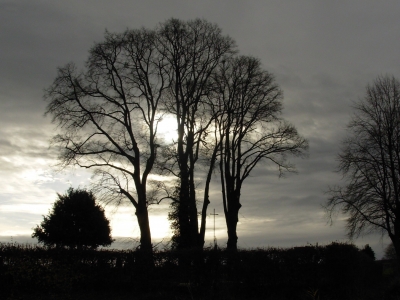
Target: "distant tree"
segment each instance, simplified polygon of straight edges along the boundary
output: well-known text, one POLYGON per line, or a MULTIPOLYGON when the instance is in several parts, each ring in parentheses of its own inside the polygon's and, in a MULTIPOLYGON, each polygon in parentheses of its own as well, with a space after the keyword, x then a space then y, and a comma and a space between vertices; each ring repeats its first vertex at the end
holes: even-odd
POLYGON ((375 253, 371 247, 370 248, 369 244, 366 244, 360 251, 365 254, 373 260, 377 259, 376 258, 375 255, 375 253))
POLYGON ((287 155, 302 156, 308 148, 308 141, 300 136, 294 126, 285 121, 282 117, 282 92, 274 80, 274 76, 262 68, 259 60, 255 58, 246 56, 240 56, 224 60, 215 74, 214 92, 210 94, 215 113, 215 127, 217 132, 216 145, 220 144, 219 151, 219 166, 221 179, 223 204, 228 233, 227 249, 237 250, 237 231, 238 215, 241 205, 240 197, 243 184, 257 165, 263 162, 269 162, 277 166, 280 174, 285 171, 295 171, 294 167, 287 159, 287 155))
POLYGON ((66 194, 62 195, 58 194, 58 198, 55 202, 51 211, 48 216, 44 216, 44 220, 34 230, 32 237, 37 238, 39 242, 49 246, 56 245, 57 247, 80 248, 96 248, 99 246, 109 246, 113 241, 111 237, 111 232, 108 219, 105 216, 104 211, 100 206, 96 204, 95 198, 92 193, 82 189, 77 189, 69 188, 66 194))
POLYGON ((349 136, 343 143, 342 149, 339 155, 339 170, 347 184, 343 186, 335 186, 330 189, 330 197, 327 202, 326 209, 332 221, 334 213, 340 210, 343 214, 348 215, 347 226, 349 238, 357 237, 363 232, 368 232, 377 230, 383 234, 387 234, 393 243, 396 254, 400 257, 400 109, 400 83, 395 77, 385 76, 376 78, 373 85, 367 85, 365 98, 354 104, 354 114, 348 126, 349 136))
POLYGON ((397 259, 397 257, 396 252, 394 248, 393 243, 391 243, 386 246, 383 256, 383 259, 397 259))

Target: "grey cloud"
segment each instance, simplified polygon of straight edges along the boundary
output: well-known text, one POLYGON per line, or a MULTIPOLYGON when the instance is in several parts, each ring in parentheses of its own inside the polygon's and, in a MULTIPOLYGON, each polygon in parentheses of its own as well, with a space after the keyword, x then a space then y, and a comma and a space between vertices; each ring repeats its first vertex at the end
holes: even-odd
MULTIPOLYGON (((332 227, 327 226, 320 207, 328 197, 324 192, 329 184, 340 182, 340 174, 334 173, 336 166, 335 158, 340 147, 340 142, 346 134, 345 128, 351 113, 351 103, 364 95, 366 85, 378 75, 389 73, 399 77, 400 71, 398 62, 400 26, 398 19, 399 10, 397 1, 355 1, 344 3, 313 1, 296 1, 289 4, 277 1, 204 1, 192 2, 151 0, 142 2, 119 0, 112 2, 101 0, 55 2, 48 0, 40 1, 18 0, 0 2, 1 52, 0 68, 0 156, 8 157, 43 158, 49 162, 56 157, 56 150, 47 148, 47 143, 54 130, 49 118, 43 118, 46 103, 42 100, 43 90, 55 79, 57 67, 72 61, 82 68, 89 50, 95 41, 101 41, 106 28, 112 32, 120 32, 128 28, 153 27, 171 17, 186 19, 202 17, 218 24, 224 32, 236 40, 241 53, 259 57, 265 68, 274 74, 284 93, 284 106, 283 117, 294 124, 310 143, 309 157, 305 159, 288 158, 297 165, 298 175, 289 174, 279 180, 276 168, 268 164, 258 166, 244 184, 242 196, 241 223, 239 227, 239 244, 255 246, 261 245, 288 246, 310 242, 327 242, 345 237, 343 224, 339 222, 332 227), (257 223, 266 219, 277 219, 273 222, 257 223)), ((210 209, 216 207, 223 229, 221 194, 217 176, 213 179, 210 209)), ((11 175, 24 169, 2 161, 1 167, 3 182, 11 184, 11 175)), ((53 182, 42 183, 41 187, 59 191, 65 188, 64 178, 53 182)), ((153 214, 165 214, 165 206, 152 210, 153 214)), ((83 179, 71 178, 72 184, 85 184, 83 179)), ((12 215, 0 223, 15 224, 12 215)), ((374 251, 379 247, 379 242, 374 242, 374 251)), ((376 240, 376 236, 369 236, 368 241, 376 240)))
POLYGON ((55 149, 49 147, 48 142, 51 138, 52 132, 50 131, 51 127, 46 130, 42 128, 28 128, 21 126, 19 129, 6 127, 5 130, 0 130, 0 155, 7 156, 16 156, 39 157, 46 159, 55 159, 56 156, 55 149))

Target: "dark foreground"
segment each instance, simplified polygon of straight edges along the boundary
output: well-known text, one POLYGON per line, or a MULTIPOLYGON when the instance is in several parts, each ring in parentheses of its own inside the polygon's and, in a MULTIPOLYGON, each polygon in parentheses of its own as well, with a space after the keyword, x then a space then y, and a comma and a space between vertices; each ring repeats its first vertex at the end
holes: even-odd
POLYGON ((206 249, 202 252, 157 251, 154 255, 154 267, 147 267, 136 251, 99 250, 84 250, 49 249, 33 246, 23 246, 15 244, 0 244, 0 299, 128 299, 150 300, 155 299, 251 299, 330 299, 400 299, 400 279, 394 262, 384 261, 374 261, 372 257, 352 245, 333 243, 326 246, 309 246, 281 249, 274 248, 251 250, 242 250, 237 253, 229 253, 223 250, 206 249))

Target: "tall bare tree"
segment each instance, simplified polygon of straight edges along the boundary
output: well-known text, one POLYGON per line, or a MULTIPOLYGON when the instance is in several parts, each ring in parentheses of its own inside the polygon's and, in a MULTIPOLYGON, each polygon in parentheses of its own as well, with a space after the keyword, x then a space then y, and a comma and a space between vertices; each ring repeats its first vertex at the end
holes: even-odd
POLYGON ((349 238, 358 237, 361 233, 378 230, 383 234, 387 234, 393 243, 398 258, 400 258, 400 128, 400 83, 395 77, 385 76, 376 78, 373 84, 367 86, 365 97, 354 104, 354 113, 351 121, 348 125, 349 134, 348 138, 344 140, 342 149, 338 157, 339 163, 339 171, 343 174, 343 178, 346 182, 344 186, 335 186, 330 189, 330 196, 326 205, 327 212, 331 219, 339 209, 343 214, 348 215, 347 224, 349 238))
POLYGON ((238 214, 242 205, 240 199, 242 186, 245 180, 259 163, 266 160, 278 166, 279 172, 288 171, 294 171, 294 166, 287 161, 287 155, 302 155, 308 149, 308 142, 298 134, 295 127, 282 119, 281 115, 282 109, 282 94, 272 75, 263 69, 258 59, 245 56, 228 59, 221 64, 215 79, 216 87, 212 96, 215 105, 218 111, 215 126, 219 133, 218 140, 221 144, 219 158, 219 162, 222 190, 223 204, 228 234, 227 249, 232 250, 237 250, 237 232, 238 214))
POLYGON ((176 19, 172 19, 161 25, 158 31, 159 37, 159 52, 168 63, 167 65, 170 85, 168 90, 167 111, 176 117, 178 137, 176 143, 176 153, 171 158, 172 166, 169 170, 180 179, 179 190, 178 219, 181 248, 190 248, 197 247, 202 244, 199 238, 198 219, 198 212, 196 202, 195 177, 195 167, 199 157, 199 152, 206 133, 212 121, 207 109, 207 96, 212 86, 212 74, 216 69, 223 57, 234 53, 234 41, 228 37, 222 36, 221 31, 217 26, 206 21, 198 19, 193 21, 184 22, 176 19))
POLYGON ((140 231, 140 248, 146 253, 152 253, 152 247, 148 213, 149 200, 147 196, 149 176, 156 160, 158 144, 157 137, 157 127, 161 117, 159 108, 164 92, 169 86, 169 80, 164 61, 157 51, 157 40, 155 31, 143 30, 129 30, 121 34, 105 33, 105 41, 97 44, 91 49, 84 72, 78 72, 73 63, 59 69, 57 76, 44 97, 49 102, 45 113, 51 115, 55 123, 59 125, 60 133, 54 137, 54 142, 60 149, 61 166, 73 165, 94 170, 97 177, 98 188, 113 201, 120 201, 127 198, 135 208, 140 231))

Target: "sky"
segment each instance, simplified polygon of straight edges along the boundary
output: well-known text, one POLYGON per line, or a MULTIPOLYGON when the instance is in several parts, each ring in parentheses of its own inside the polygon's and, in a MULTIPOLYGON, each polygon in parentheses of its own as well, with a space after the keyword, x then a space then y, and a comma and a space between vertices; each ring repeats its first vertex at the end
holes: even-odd
MULTIPOLYGON (((398 1, 351 0, 347 1, 293 0, 284 1, 250 0, 245 1, 223 0, 202 1, 154 0, 86 0, 82 1, 26 0, 0 0, 0 241, 27 241, 33 229, 48 212, 59 193, 63 193, 70 187, 85 187, 90 184, 91 172, 78 169, 57 170, 57 151, 48 144, 56 129, 49 117, 44 116, 46 103, 43 99, 44 89, 50 86, 57 73, 57 69, 72 61, 81 69, 93 44, 102 41, 106 30, 119 33, 128 28, 152 28, 173 17, 185 20, 203 18, 218 25, 224 34, 234 38, 241 54, 254 56, 260 59, 264 68, 274 75, 284 94, 284 118, 296 126, 300 134, 308 139, 310 147, 307 159, 290 159, 296 164, 298 173, 279 178, 277 171, 261 164, 245 182, 242 191, 238 230, 238 246, 242 248, 273 247, 288 247, 348 241, 345 228, 345 216, 339 214, 331 226, 322 207, 328 196, 326 192, 330 185, 344 184, 340 174, 336 172, 338 154, 352 111, 352 103, 364 97, 367 84, 371 84, 377 76, 389 74, 399 78, 400 28, 400 6, 398 1)), ((113 237, 124 237, 126 247, 130 247, 138 237, 139 231, 132 206, 106 207, 106 215, 110 218, 113 237)), ((150 207, 151 228, 154 242, 167 242, 171 234, 167 221, 168 203, 150 207)), ((214 179, 211 192, 210 214, 215 208, 216 235, 219 245, 223 247, 227 239, 218 182, 214 179)), ((359 246, 370 244, 379 259, 389 241, 377 234, 369 234, 352 241, 359 246)), ((206 244, 213 240, 213 216, 209 215, 206 244)))

